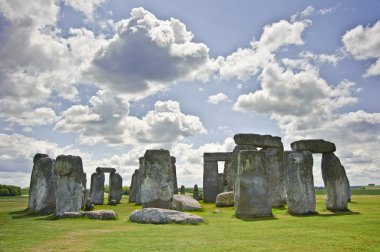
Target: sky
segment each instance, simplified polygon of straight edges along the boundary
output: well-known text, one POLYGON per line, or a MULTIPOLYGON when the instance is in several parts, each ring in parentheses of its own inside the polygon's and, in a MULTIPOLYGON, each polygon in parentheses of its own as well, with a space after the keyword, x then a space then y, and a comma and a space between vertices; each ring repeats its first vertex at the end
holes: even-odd
MULTIPOLYGON (((148 149, 168 149, 176 159, 178 185, 202 185, 204 152, 231 152, 235 146, 233 135, 239 133, 268 134, 281 137, 287 151, 292 141, 304 139, 323 139, 336 143, 337 153, 352 185, 380 184, 380 11, 380 1, 333 1, 277 0, 259 1, 237 0, 150 1, 90 0, 36 0, 27 2, 20 0, 0 0, 0 183, 28 187, 35 153, 45 153, 54 158, 60 154, 81 156, 87 179, 100 166, 114 167, 122 176, 124 185, 129 185, 132 173, 138 168, 138 159, 148 149)), ((314 185, 323 186, 320 165, 321 155, 314 155, 314 185)))

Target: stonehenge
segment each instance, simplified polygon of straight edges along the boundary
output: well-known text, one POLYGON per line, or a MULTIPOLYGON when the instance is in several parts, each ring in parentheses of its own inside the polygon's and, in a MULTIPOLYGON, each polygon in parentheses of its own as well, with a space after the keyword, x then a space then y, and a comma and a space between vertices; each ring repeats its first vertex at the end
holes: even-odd
POLYGON ((119 204, 122 197, 122 178, 119 173, 113 172, 112 172, 109 177, 109 189, 108 202, 116 201, 116 204, 119 204))
POLYGON ((100 205, 104 204, 104 191, 105 173, 110 173, 109 178, 109 185, 108 204, 119 204, 122 196, 122 177, 117 173, 115 168, 107 167, 97 167, 96 172, 91 175, 90 196, 94 205, 100 205))

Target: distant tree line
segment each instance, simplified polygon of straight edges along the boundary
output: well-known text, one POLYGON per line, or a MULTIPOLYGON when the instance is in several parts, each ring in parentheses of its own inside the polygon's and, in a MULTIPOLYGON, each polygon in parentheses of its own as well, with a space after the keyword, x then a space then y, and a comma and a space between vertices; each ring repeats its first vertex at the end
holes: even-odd
POLYGON ((22 194, 22 192, 21 188, 16 186, 10 185, 1 185, 0 183, 0 196, 18 196, 22 194))

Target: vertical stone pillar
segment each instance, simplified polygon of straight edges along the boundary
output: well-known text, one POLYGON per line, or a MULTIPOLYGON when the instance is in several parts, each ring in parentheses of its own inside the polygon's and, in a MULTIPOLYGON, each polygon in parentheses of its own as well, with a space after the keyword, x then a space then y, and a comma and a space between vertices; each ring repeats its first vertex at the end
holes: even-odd
POLYGON ((28 207, 28 213, 46 214, 50 214, 55 212, 56 208, 56 203, 54 183, 54 168, 55 160, 50 158, 45 154, 37 154, 34 156, 33 163, 34 163, 30 182, 29 198, 28 207))
POLYGON ((224 191, 225 183, 225 178, 223 173, 219 173, 218 176, 219 177, 218 190, 217 194, 222 193, 224 191))
POLYGON ((83 197, 83 166, 81 157, 77 156, 65 155, 59 155, 56 159, 55 165, 54 172, 56 179, 56 186, 55 190, 56 198, 56 215, 58 216, 65 212, 76 212, 80 211, 83 197))
POLYGON ((104 202, 104 188, 105 176, 103 172, 96 172, 91 175, 90 195, 92 202, 95 205, 102 205, 104 202))
POLYGON ((267 148, 263 150, 267 157, 269 165, 270 175, 270 187, 272 202, 272 207, 280 207, 286 203, 286 195, 284 179, 283 153, 283 148, 267 148))
POLYGON ((185 186, 183 185, 181 185, 180 192, 181 195, 185 195, 185 186))
POLYGON ((119 173, 114 172, 116 173, 110 173, 109 180, 109 188, 108 203, 110 204, 114 203, 111 201, 116 201, 116 204, 120 203, 122 196, 122 178, 119 173))
POLYGON ((135 178, 137 179, 136 184, 136 205, 140 205, 142 204, 141 199, 141 189, 142 179, 142 175, 144 171, 144 157, 140 157, 139 160, 139 169, 138 176, 135 178))
POLYGON ((197 184, 194 185, 193 193, 193 197, 194 199, 199 201, 199 190, 197 184))
POLYGON ((233 191, 234 186, 234 182, 231 175, 231 169, 232 161, 225 161, 224 166, 224 185, 223 192, 233 191))
POLYGON ((266 156, 264 152, 260 151, 254 151, 239 151, 238 158, 238 163, 237 176, 234 193, 235 207, 235 213, 238 218, 267 217, 272 215, 272 208, 270 194, 270 173, 266 156))
POLYGON ((348 192, 349 185, 345 170, 341 164, 339 158, 333 153, 322 153, 322 161, 321 165, 322 169, 322 177, 324 181, 326 192, 326 208, 333 211, 343 211, 347 210, 348 203, 347 202, 349 197, 348 192))
POLYGON ((169 151, 161 149, 159 150, 146 150, 144 157, 144 167, 142 176, 141 187, 141 199, 143 208, 154 207, 159 208, 170 209, 171 201, 173 197, 173 175, 171 165, 171 160, 169 151))
POLYGON ((171 157, 171 165, 173 176, 173 192, 174 194, 178 194, 178 186, 177 182, 176 167, 176 157, 172 156, 171 157))
POLYGON ((249 145, 236 145, 232 153, 232 158, 230 166, 230 170, 229 174, 230 179, 229 179, 231 184, 233 189, 235 186, 237 176, 238 162, 238 153, 243 150, 257 150, 257 148, 253 146, 249 145))
POLYGON ((314 183, 313 178, 313 160, 312 153, 308 151, 284 151, 284 169, 285 181, 287 196, 287 200, 288 210, 290 214, 310 214, 315 213, 316 200, 315 195, 314 183))
POLYGON ((137 169, 136 169, 133 174, 131 180, 131 184, 129 190, 129 203, 136 202, 136 198, 137 182, 137 178, 139 170, 137 169))
POLYGON ((203 185, 203 194, 204 202, 210 202, 215 203, 216 197, 218 193, 219 189, 218 165, 217 161, 204 161, 203 185))

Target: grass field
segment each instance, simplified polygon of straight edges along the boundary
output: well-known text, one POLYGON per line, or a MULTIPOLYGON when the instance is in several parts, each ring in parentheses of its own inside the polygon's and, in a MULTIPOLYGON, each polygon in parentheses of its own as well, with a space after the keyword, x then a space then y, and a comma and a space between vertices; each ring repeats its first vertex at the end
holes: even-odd
POLYGON ((287 213, 286 209, 273 209, 274 218, 250 220, 240 220, 235 218, 233 208, 216 208, 214 204, 203 204, 205 211, 196 213, 204 217, 207 223, 196 225, 153 225, 132 223, 127 220, 132 210, 141 208, 128 203, 126 197, 122 199, 122 204, 115 206, 98 206, 97 209, 107 208, 115 210, 119 216, 117 220, 106 221, 82 219, 66 219, 54 220, 49 216, 27 216, 23 210, 27 205, 28 198, 24 196, 14 197, 0 197, 0 251, 149 251, 299 251, 380 251, 380 195, 357 195, 353 192, 352 201, 349 205, 351 212, 341 213, 333 213, 325 209, 323 195, 317 195, 317 215, 300 217, 292 216, 287 213), (221 210, 215 213, 215 209, 221 210))

